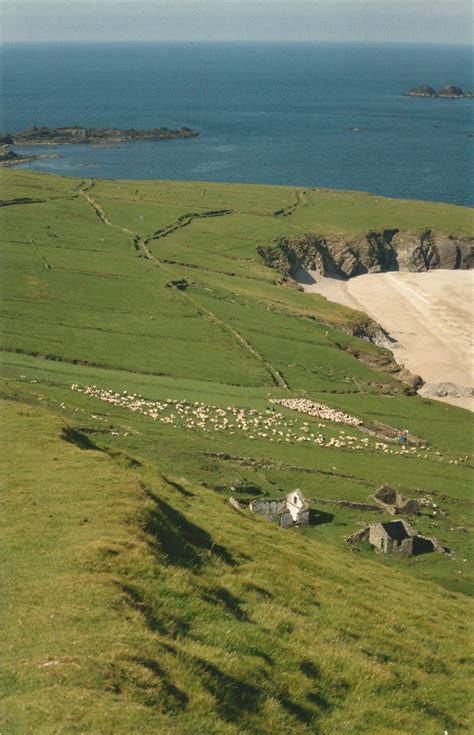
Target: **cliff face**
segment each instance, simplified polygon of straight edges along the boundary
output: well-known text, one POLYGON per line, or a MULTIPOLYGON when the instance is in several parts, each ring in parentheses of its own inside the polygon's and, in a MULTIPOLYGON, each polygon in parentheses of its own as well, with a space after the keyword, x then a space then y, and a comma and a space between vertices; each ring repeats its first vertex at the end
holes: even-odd
POLYGON ((474 265, 474 240, 468 237, 464 238, 439 234, 428 230, 421 234, 402 232, 396 233, 392 240, 392 246, 396 253, 398 270, 419 272, 438 268, 447 269, 471 269, 474 265))
POLYGON ((284 280, 290 279, 295 269, 302 267, 308 270, 316 270, 326 276, 348 279, 362 274, 401 270, 416 272, 439 268, 452 269, 467 269, 474 266, 474 240, 470 238, 463 238, 434 233, 431 229, 420 233, 384 229, 383 233, 372 231, 360 236, 352 237, 344 235, 309 233, 291 238, 285 238, 271 246, 259 246, 256 250, 267 266, 274 268, 280 272, 284 280))

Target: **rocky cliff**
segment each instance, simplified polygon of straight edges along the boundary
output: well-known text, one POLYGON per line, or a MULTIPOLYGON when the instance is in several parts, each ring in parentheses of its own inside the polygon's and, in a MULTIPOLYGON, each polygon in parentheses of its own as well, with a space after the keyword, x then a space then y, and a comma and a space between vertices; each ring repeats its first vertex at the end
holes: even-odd
POLYGON ((256 250, 266 265, 279 271, 283 280, 289 280, 298 268, 317 271, 326 276, 347 279, 364 274, 399 270, 417 272, 439 268, 452 269, 468 269, 474 267, 474 238, 440 234, 430 230, 415 232, 392 230, 387 229, 381 232, 371 231, 363 235, 357 236, 338 234, 320 234, 312 232, 291 238, 284 238, 270 246, 259 246, 256 250))

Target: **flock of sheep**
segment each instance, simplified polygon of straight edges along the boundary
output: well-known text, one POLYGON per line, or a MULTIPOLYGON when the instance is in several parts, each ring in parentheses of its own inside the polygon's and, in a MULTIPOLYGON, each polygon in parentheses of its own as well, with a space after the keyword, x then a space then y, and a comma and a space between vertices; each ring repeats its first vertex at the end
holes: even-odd
POLYGON ((344 424, 354 426, 359 426, 363 423, 361 420, 337 410, 331 408, 323 404, 314 402, 307 399, 297 398, 289 398, 287 399, 270 399, 270 403, 278 404, 305 414, 325 420, 329 420, 339 424, 344 424))
MULTIPOLYGON (((425 453, 421 454, 419 447, 392 447, 382 441, 370 441, 368 437, 350 435, 341 429, 338 436, 325 437, 320 430, 326 428, 326 424, 299 420, 286 417, 274 408, 267 407, 264 411, 233 406, 223 408, 198 401, 193 403, 169 398, 162 400, 148 400, 141 395, 125 391, 121 393, 95 386, 82 386, 78 384, 72 384, 71 389, 82 393, 90 398, 94 398, 135 413, 139 413, 161 423, 188 430, 198 430, 209 433, 224 432, 230 435, 239 434, 251 440, 260 439, 278 443, 282 442, 317 445, 321 447, 343 449, 354 451, 369 449, 388 454, 429 458, 429 447, 422 447, 425 453)), ((363 424, 360 420, 324 405, 304 399, 269 399, 270 403, 283 405, 284 407, 307 413, 310 417, 323 418, 334 423, 356 426, 363 424)))

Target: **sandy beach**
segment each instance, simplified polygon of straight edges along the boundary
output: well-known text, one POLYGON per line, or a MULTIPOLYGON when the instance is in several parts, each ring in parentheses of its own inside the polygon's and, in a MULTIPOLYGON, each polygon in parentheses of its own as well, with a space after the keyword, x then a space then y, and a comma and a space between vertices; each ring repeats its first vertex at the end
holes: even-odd
MULTIPOLYGON (((421 273, 397 272, 364 275, 345 281, 322 277, 316 272, 304 272, 297 278, 306 292, 320 294, 331 300, 365 312, 382 326, 396 342, 391 347, 396 360, 414 373, 421 375, 427 385, 420 391, 421 395, 430 395, 432 384, 449 383, 469 388, 474 385, 473 339, 474 271, 435 270, 421 273)), ((457 397, 451 395, 436 398, 474 411, 474 399, 468 396, 457 397)))

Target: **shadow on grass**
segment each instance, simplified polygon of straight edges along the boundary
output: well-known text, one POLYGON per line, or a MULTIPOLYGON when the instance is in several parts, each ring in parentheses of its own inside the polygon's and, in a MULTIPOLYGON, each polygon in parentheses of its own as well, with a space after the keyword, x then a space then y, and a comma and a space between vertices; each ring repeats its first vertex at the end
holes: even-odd
POLYGON ((268 654, 260 648, 252 645, 248 645, 246 652, 252 656, 258 657, 264 660, 268 666, 274 666, 274 659, 268 654))
POLYGON ((297 718, 302 724, 311 724, 317 715, 314 711, 297 703, 285 696, 281 696, 278 698, 280 703, 287 712, 297 718))
MULTIPOLYGON (((433 543, 430 539, 419 536, 415 536, 413 539, 413 543, 412 552, 415 557, 422 554, 431 553, 435 551, 435 547, 433 543)), ((443 547, 445 552, 449 552, 449 549, 447 547, 443 547)))
POLYGON ((183 486, 176 482, 171 480, 167 477, 164 478, 168 485, 169 485, 183 496, 186 497, 194 497, 194 493, 185 489, 183 486))
POLYGON ((319 667, 312 662, 307 660, 303 660, 300 664, 300 671, 306 676, 311 679, 319 679, 321 674, 319 667))
POLYGON ((309 519, 308 521, 309 525, 314 526, 326 524, 330 523, 334 520, 335 516, 334 514, 325 511, 309 509, 309 519))
POLYGON ((146 532, 153 538, 153 546, 162 551, 166 556, 169 564, 190 568, 199 569, 215 556, 230 566, 234 566, 236 562, 231 554, 222 546, 215 543, 208 532, 190 521, 179 511, 155 495, 148 488, 144 487, 145 492, 153 502, 155 507, 151 510, 145 527, 146 532))
POLYGON ((168 616, 166 621, 158 619, 151 606, 146 601, 142 593, 136 588, 125 583, 117 582, 119 588, 125 596, 129 605, 140 614, 149 630, 160 633, 161 635, 174 637, 185 634, 189 631, 190 625, 175 614, 172 618, 168 616))
POLYGON ((202 659, 197 658, 192 661, 198 667, 202 680, 202 685, 216 698, 216 708, 220 716, 224 719, 231 722, 241 722, 243 713, 255 713, 260 709, 263 696, 261 688, 257 686, 251 685, 224 672, 214 665, 202 659))
POLYGON ((219 606, 238 620, 245 622, 249 622, 250 620, 246 612, 241 607, 241 601, 225 588, 219 587, 215 589, 207 591, 203 594, 203 599, 210 604, 219 606))
MULTIPOLYGON (((319 709, 318 714, 332 710, 336 705, 330 701, 318 690, 307 692, 306 697, 307 701, 319 709)), ((317 685, 321 678, 321 670, 316 664, 308 660, 303 660, 300 664, 300 670, 313 684, 317 685)), ((337 699, 346 697, 348 687, 345 682, 340 681, 335 688, 334 693, 337 699)), ((316 717, 313 713, 312 718, 316 717)))
POLYGON ((266 599, 273 599, 274 595, 268 590, 251 582, 244 582, 243 585, 245 589, 254 594, 258 597, 266 599))
POLYGON ((133 663, 137 664, 153 674, 159 680, 157 683, 158 687, 155 695, 147 697, 145 703, 147 706, 158 707, 161 711, 166 712, 185 709, 189 699, 187 695, 177 687, 171 683, 164 669, 153 659, 137 657, 130 659, 133 663))
POLYGON ((61 438, 65 441, 74 445, 83 450, 93 450, 102 452, 103 450, 88 438, 88 436, 73 428, 74 427, 67 426, 62 429, 61 438))

